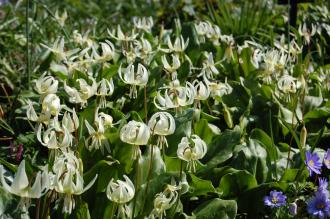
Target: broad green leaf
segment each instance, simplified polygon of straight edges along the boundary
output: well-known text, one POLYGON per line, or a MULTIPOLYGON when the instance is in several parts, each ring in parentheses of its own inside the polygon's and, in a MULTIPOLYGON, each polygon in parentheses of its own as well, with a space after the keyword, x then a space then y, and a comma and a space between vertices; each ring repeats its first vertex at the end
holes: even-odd
POLYGON ((211 181, 207 180, 201 179, 192 174, 189 174, 190 178, 191 178, 191 182, 189 184, 190 186, 189 191, 191 194, 191 196, 199 196, 204 195, 204 196, 211 192, 216 192, 214 187, 213 186, 211 181))
POLYGON ((213 218, 222 219, 235 219, 237 212, 237 205, 236 201, 232 200, 222 200, 218 198, 215 198, 208 202, 204 203, 194 210, 194 213, 198 219, 209 219, 213 218))
POLYGON ((243 171, 238 171, 233 173, 229 173, 223 176, 221 179, 218 189, 222 194, 223 197, 238 197, 245 191, 252 188, 256 187, 258 184, 254 176, 249 173, 248 171, 242 170, 243 171))

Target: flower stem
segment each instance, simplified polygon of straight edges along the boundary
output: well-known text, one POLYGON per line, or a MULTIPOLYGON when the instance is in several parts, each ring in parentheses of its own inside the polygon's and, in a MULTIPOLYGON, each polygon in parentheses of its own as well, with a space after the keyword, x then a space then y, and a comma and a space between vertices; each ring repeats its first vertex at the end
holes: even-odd
POLYGON ((145 189, 146 199, 145 197, 144 202, 142 208, 142 212, 144 211, 144 207, 148 196, 148 191, 151 178, 153 166, 153 147, 155 146, 151 145, 150 156, 149 169, 147 178, 146 191, 145 189))
POLYGON ((36 201, 36 205, 35 218, 38 219, 39 219, 40 204, 40 199, 39 197, 36 201))
POLYGON ((147 104, 147 86, 144 86, 144 105, 145 119, 145 123, 149 122, 148 121, 148 117, 147 113, 148 115, 147 104))
POLYGON ((113 202, 112 209, 111 207, 110 219, 113 219, 115 213, 118 206, 117 203, 113 202))
POLYGON ((139 188, 139 173, 140 175, 139 167, 139 163, 140 153, 138 153, 136 157, 136 175, 135 186, 134 184, 136 192, 135 195, 134 200, 132 213, 131 218, 133 219, 135 214, 135 210, 137 198, 137 194, 138 194, 140 189, 139 188))

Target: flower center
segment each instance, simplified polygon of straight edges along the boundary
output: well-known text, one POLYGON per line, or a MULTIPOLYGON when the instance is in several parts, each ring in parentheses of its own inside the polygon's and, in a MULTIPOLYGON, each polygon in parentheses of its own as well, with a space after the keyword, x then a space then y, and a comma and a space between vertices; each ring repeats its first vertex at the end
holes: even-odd
POLYGON ((323 209, 324 207, 323 203, 318 203, 316 207, 318 209, 323 209))
POLYGON ((278 198, 277 197, 273 197, 272 199, 272 203, 276 204, 278 202, 278 198))
POLYGON ((312 160, 308 161, 309 166, 312 166, 313 168, 314 164, 314 162, 315 161, 312 160))

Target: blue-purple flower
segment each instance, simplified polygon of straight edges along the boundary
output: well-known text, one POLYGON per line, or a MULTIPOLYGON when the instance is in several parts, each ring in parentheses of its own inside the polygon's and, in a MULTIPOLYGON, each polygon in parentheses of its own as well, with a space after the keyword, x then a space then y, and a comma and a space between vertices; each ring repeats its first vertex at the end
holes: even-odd
POLYGON ((319 178, 319 186, 317 192, 320 193, 324 193, 327 197, 328 198, 329 198, 328 183, 327 179, 325 178, 319 178))
POLYGON ((314 173, 319 174, 321 173, 322 163, 318 160, 320 160, 319 155, 318 157, 317 153, 312 153, 309 151, 307 151, 306 154, 306 158, 305 163, 309 172, 310 176, 314 173))
POLYGON ((322 219, 328 216, 330 216, 330 199, 324 193, 320 192, 316 192, 314 197, 307 201, 307 210, 309 214, 319 218, 322 219))
POLYGON ((330 149, 328 149, 327 152, 324 157, 324 163, 327 168, 330 169, 330 149))
POLYGON ((292 203, 290 203, 289 206, 289 211, 290 215, 294 216, 297 215, 297 208, 298 208, 296 203, 294 202, 292 203))
POLYGON ((278 208, 278 207, 286 205, 286 199, 287 197, 281 192, 279 192, 275 190, 271 191, 269 196, 264 197, 264 204, 272 208, 278 208))

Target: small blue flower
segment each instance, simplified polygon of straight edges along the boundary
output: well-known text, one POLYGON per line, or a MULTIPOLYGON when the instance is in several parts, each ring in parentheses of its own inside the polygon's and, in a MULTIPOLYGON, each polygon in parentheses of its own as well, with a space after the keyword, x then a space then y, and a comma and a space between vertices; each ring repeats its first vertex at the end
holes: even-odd
POLYGON ((323 193, 325 194, 327 198, 329 198, 328 183, 327 179, 325 178, 319 178, 319 186, 317 192, 318 193, 323 193))
POLYGON ((272 208, 276 207, 275 208, 286 205, 286 199, 287 197, 281 192, 279 192, 275 190, 271 191, 269 196, 264 197, 264 203, 265 205, 270 207, 272 208))
POLYGON ((289 206, 289 211, 290 215, 294 216, 297 215, 297 205, 294 201, 293 203, 290 203, 289 206))
POLYGON ((324 157, 324 163, 328 170, 329 168, 330 170, 330 149, 328 149, 327 152, 324 157))
POLYGON ((316 192, 314 197, 310 199, 307 203, 307 210, 309 214, 317 217, 321 219, 323 219, 328 216, 330 216, 330 201, 325 194, 320 192, 316 192))
POLYGON ((319 174, 321 173, 322 163, 318 160, 320 160, 319 155, 318 157, 317 153, 312 153, 309 151, 307 151, 306 154, 306 158, 305 163, 309 172, 310 176, 312 176, 313 172, 317 174, 319 174))
POLYGON ((10 2, 9 1, 9 0, 0 0, 0 7, 10 2))

